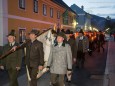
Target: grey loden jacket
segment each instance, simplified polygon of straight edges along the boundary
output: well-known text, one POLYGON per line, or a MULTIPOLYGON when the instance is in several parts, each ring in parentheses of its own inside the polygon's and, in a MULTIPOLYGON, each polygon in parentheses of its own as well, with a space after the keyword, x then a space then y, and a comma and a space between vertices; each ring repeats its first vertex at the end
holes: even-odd
POLYGON ((72 68, 72 56, 71 49, 69 45, 70 44, 65 44, 65 46, 59 46, 61 47, 55 46, 53 45, 51 49, 51 50, 48 61, 47 65, 50 69, 50 72, 56 74, 66 74, 68 69, 70 72, 72 68))

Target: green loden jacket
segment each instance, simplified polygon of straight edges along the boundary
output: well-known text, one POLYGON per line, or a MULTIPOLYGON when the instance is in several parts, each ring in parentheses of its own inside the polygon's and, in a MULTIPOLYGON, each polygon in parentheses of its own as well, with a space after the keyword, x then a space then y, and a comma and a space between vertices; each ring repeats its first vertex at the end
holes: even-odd
MULTIPOLYGON (((7 56, 2 59, 1 58, 0 65, 1 65, 5 67, 7 69, 11 69, 9 68, 16 69, 16 67, 21 67, 22 59, 22 50, 20 49, 18 50, 17 50, 14 52, 7 56)), ((17 46, 20 44, 16 43, 11 47, 9 43, 7 44, 4 46, 3 45, 3 50, 2 54, 4 54, 10 50, 10 48, 11 50, 13 46, 17 46)))

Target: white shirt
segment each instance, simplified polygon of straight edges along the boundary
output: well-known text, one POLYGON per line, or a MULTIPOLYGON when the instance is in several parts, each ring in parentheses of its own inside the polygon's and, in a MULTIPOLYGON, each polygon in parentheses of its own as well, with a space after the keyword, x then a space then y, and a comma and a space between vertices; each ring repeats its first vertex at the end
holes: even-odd
POLYGON ((15 42, 11 42, 13 43, 10 43, 10 46, 14 46, 15 42))
POLYGON ((62 43, 58 43, 58 47, 61 47, 62 45, 62 43))
POLYGON ((83 40, 83 36, 82 37, 81 35, 80 40, 83 40))

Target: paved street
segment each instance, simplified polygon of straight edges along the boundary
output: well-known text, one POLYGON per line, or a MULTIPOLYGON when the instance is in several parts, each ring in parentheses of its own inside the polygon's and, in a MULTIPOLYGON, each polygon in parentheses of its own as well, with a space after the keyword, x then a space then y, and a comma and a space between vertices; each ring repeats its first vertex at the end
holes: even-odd
MULTIPOLYGON (((106 62, 107 50, 107 43, 104 45, 105 49, 104 53, 101 51, 100 53, 96 51, 94 52, 92 56, 87 55, 89 54, 86 55, 85 68, 83 69, 79 69, 74 67, 73 75, 72 79, 72 83, 71 86, 104 86, 102 85, 103 83, 103 79, 102 79, 104 74, 106 62)), ((25 67, 23 66, 21 71, 20 72, 18 80, 19 82, 19 86, 27 86, 27 78, 26 74, 25 67)), ((38 83, 39 85, 37 86, 49 86, 50 79, 50 75, 51 74, 48 73, 44 74, 39 80, 38 78, 38 83)), ((8 81, 8 76, 6 71, 0 71, 0 86, 8 86, 9 80, 8 81)), ((69 86, 68 82, 67 84, 66 82, 66 86, 69 86)))

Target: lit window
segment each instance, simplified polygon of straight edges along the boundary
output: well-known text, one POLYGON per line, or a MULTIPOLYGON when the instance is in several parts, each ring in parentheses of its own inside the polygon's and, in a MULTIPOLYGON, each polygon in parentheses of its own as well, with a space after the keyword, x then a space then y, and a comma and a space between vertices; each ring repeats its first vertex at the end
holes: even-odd
POLYGON ((19 42, 21 43, 25 42, 23 41, 26 40, 26 28, 19 28, 19 42))

